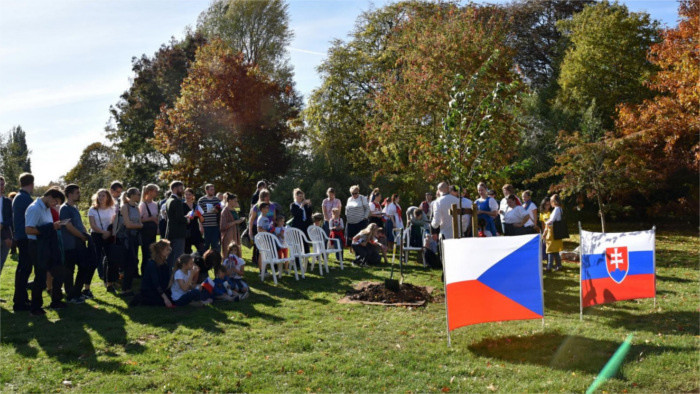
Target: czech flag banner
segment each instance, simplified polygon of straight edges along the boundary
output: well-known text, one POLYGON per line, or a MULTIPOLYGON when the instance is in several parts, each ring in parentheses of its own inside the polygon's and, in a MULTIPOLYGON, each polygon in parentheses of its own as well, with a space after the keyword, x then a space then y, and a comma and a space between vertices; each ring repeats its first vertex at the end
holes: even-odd
POLYGON ((453 239, 443 241, 444 273, 445 277, 448 332, 459 327, 487 322, 544 318, 544 313, 540 238, 539 234, 519 236, 453 239))
POLYGON ((203 213, 203 209, 198 205, 194 205, 196 206, 185 216, 190 219, 194 219, 196 217, 200 218, 203 217, 204 211, 203 213))
POLYGON ((621 233, 599 233, 580 230, 581 276, 581 307, 585 307, 622 300, 645 298, 655 298, 655 230, 621 233))

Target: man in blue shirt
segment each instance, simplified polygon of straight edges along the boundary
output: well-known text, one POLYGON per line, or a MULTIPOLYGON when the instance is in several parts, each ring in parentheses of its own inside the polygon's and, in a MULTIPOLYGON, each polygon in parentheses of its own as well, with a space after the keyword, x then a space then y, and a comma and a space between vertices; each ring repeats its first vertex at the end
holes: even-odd
POLYGON ((13 201, 12 206, 12 211, 14 235, 19 253, 18 258, 18 263, 15 275, 15 287, 13 299, 13 311, 28 311, 30 308, 27 290, 27 283, 32 271, 32 262, 29 255, 28 240, 25 230, 25 213, 28 207, 33 201, 31 194, 34 188, 34 178, 32 174, 28 173, 24 173, 19 176, 20 189, 13 201))
POLYGON ((63 309, 66 305, 61 301, 62 295, 61 287, 64 275, 62 271, 61 256, 57 230, 63 225, 70 222, 70 220, 58 221, 54 222, 51 209, 65 201, 65 195, 57 188, 51 188, 27 208, 25 215, 25 230, 28 240, 29 255, 33 265, 35 278, 32 288, 32 295, 30 313, 35 316, 44 315, 42 294, 46 286, 47 271, 50 270, 53 278, 52 292, 51 296, 52 300, 50 307, 54 309, 63 309))
POLYGON ((70 222, 66 223, 62 232, 62 236, 64 251, 65 273, 64 284, 67 298, 69 303, 79 304, 92 294, 89 289, 90 283, 94 275, 95 267, 88 260, 86 242, 88 242, 88 233, 83 224, 80 213, 75 204, 80 201, 81 194, 79 186, 74 184, 69 184, 64 190, 66 197, 66 202, 61 206, 59 211, 61 220, 70 220, 70 222), (85 297, 81 297, 81 291, 84 285, 86 288, 85 297), (73 277, 77 266, 77 275, 74 282, 73 277))

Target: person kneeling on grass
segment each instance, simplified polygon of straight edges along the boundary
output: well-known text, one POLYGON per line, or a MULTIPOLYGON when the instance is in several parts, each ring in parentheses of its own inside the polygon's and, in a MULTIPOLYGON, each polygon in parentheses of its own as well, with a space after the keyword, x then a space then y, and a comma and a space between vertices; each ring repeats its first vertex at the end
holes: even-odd
POLYGON ((175 267, 171 284, 171 294, 173 304, 177 306, 184 306, 190 304, 194 306, 199 306, 213 302, 207 292, 202 292, 199 287, 198 282, 199 267, 195 266, 193 257, 187 253, 178 258, 175 267))
POLYGON ((167 261, 168 257, 172 250, 169 241, 164 238, 150 245, 150 258, 145 266, 143 276, 141 283, 141 293, 135 296, 133 300, 130 302, 130 306, 135 306, 141 304, 155 306, 164 306, 172 308, 173 304, 169 297, 170 270, 167 261))
POLYGON ((369 265, 378 265, 381 261, 379 250, 383 253, 386 261, 386 246, 379 243, 376 236, 378 229, 376 223, 371 223, 352 238, 352 247, 355 252, 356 257, 353 264, 360 266, 369 265))
POLYGON ((240 295, 241 299, 246 299, 249 295, 249 287, 243 280, 245 261, 240 256, 240 248, 237 244, 232 242, 229 246, 229 256, 224 260, 223 265, 226 269, 226 275, 233 291, 234 291, 240 295))

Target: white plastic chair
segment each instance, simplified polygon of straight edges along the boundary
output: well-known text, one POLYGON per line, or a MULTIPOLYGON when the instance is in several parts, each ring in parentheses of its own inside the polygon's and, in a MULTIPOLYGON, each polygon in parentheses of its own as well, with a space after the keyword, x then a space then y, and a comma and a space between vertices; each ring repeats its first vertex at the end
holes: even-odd
POLYGON ((304 232, 297 228, 287 227, 285 234, 285 238, 290 249, 290 256, 294 259, 298 258, 301 264, 302 278, 307 271, 308 259, 312 257, 312 264, 311 269, 313 270, 316 261, 318 260, 320 275, 323 276, 323 271, 321 261, 321 253, 312 241, 309 240, 304 232), (304 246, 307 244, 313 247, 313 251, 305 252, 304 246))
MULTIPOLYGON (((421 247, 411 246, 410 243, 410 234, 411 230, 408 226, 403 232, 401 237, 402 247, 402 256, 403 262, 407 264, 409 258, 410 252, 414 251, 419 253, 419 256, 423 250, 422 245, 421 247)), ((425 263, 423 260, 423 264, 425 267, 425 263)), ((421 242, 422 244, 422 239, 421 242)))
POLYGON ((343 262, 343 251, 341 239, 330 238, 327 236, 322 228, 315 225, 310 225, 307 230, 309 235, 314 245, 317 245, 319 251, 323 256, 325 263, 327 273, 328 271, 328 257, 331 253, 340 256, 339 263, 341 270, 344 269, 343 262), (327 247, 331 242, 335 244, 334 248, 327 247))
POLYGON ((278 257, 278 247, 282 248, 287 246, 281 244, 278 239, 274 234, 263 232, 256 234, 254 241, 259 251, 261 258, 261 264, 262 268, 260 273, 261 281, 264 281, 266 268, 269 264, 275 285, 277 284, 277 277, 278 275, 275 269, 275 265, 278 265, 280 279, 283 272, 283 264, 286 262, 292 262, 294 269, 296 280, 299 280, 296 264, 293 264, 293 257, 281 258, 278 257))

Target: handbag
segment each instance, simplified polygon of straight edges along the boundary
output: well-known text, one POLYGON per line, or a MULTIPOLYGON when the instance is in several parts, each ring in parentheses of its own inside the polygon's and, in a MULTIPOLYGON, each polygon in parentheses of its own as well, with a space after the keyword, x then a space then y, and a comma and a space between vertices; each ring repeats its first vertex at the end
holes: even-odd
POLYGON ((565 239, 569 238, 569 234, 566 222, 566 217, 562 214, 561 220, 553 222, 553 235, 554 239, 559 240, 565 239))
POLYGON ((245 247, 250 248, 252 247, 251 239, 249 233, 248 229, 245 229, 241 235, 241 242, 245 247))

